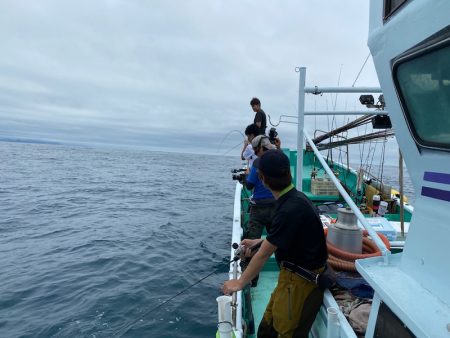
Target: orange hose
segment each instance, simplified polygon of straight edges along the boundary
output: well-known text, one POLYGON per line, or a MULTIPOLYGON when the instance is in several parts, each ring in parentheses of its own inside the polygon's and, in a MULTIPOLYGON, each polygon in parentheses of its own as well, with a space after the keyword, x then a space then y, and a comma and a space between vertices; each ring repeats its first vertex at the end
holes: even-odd
POLYGON ((354 272, 356 271, 355 264, 354 262, 349 262, 338 258, 330 254, 329 253, 328 259, 328 263, 334 270, 339 271, 345 271, 354 272))
MULTIPOLYGON (((329 254, 328 262, 335 270, 344 271, 356 271, 354 260, 358 259, 362 259, 371 257, 380 256, 381 252, 376 245, 372 240, 368 238, 368 234, 367 230, 363 230, 363 254, 358 254, 352 253, 338 248, 332 244, 327 241, 327 246, 329 254)), ((386 246, 389 251, 390 249, 390 244, 386 236, 378 232, 377 234, 386 246)), ((325 235, 326 237, 328 233, 328 229, 324 229, 325 235)))

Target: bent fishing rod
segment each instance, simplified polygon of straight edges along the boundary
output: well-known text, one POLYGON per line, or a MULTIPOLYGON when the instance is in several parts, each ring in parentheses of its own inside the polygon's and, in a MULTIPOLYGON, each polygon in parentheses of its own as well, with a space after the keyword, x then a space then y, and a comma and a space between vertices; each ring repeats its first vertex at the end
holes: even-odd
MULTIPOLYGON (((125 325, 112 336, 114 337, 120 337, 124 335, 132 327, 138 322, 148 315, 187 291, 207 278, 218 272, 220 268, 218 267, 208 274, 187 287, 179 292, 173 296, 167 299, 158 305, 150 309, 142 315, 137 319, 125 325)), ((234 242, 232 246, 235 251, 234 256, 232 260, 219 263, 219 267, 224 264, 229 264, 238 261, 245 252, 246 251, 245 247, 234 242)), ((254 245, 247 249, 252 253, 258 250, 262 244, 263 240, 254 245)))

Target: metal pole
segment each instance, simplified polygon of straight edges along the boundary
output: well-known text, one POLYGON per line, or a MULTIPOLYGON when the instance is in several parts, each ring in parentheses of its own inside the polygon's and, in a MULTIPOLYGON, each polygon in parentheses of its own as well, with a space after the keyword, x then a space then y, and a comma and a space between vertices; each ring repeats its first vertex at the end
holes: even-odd
POLYGON ((305 89, 306 67, 299 67, 299 85, 298 108, 298 119, 297 142, 297 165, 296 182, 296 186, 299 191, 302 191, 303 165, 303 154, 304 132, 303 134, 304 126, 304 122, 305 100, 305 89))
MULTIPOLYGON (((324 93, 382 93, 382 91, 380 87, 319 87, 315 86, 317 87, 309 87, 305 88, 305 92, 317 95, 324 93)), ((301 67, 300 70, 302 69, 301 67)))
MULTIPOLYGON (((236 328, 237 320, 237 292, 233 292, 232 295, 232 300, 231 304, 232 312, 232 324, 234 328, 236 328)), ((235 261, 233 263, 233 279, 238 279, 238 263, 239 262, 235 261)))
MULTIPOLYGON (((370 111, 366 110, 362 110, 358 111, 357 110, 353 111, 305 111, 304 114, 307 115, 359 115, 365 115, 370 116, 383 115, 389 115, 388 111, 384 110, 376 110, 370 111)), ((285 117, 289 117, 291 116, 287 116, 285 117)))

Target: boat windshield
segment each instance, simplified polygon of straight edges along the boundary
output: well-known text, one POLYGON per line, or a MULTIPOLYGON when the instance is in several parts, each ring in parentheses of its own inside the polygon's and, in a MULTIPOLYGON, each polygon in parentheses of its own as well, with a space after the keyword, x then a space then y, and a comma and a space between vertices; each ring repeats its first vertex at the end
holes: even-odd
POLYGON ((440 44, 439 48, 428 49, 426 52, 416 54, 399 63, 395 68, 394 75, 397 87, 408 122, 410 128, 417 143, 422 146, 427 147, 450 150, 450 41, 446 41, 448 42, 440 44))

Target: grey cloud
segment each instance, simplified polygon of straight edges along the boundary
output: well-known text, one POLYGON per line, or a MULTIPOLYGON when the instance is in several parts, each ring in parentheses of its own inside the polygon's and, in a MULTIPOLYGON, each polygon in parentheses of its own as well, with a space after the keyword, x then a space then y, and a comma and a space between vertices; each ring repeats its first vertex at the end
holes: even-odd
MULTIPOLYGON (((2 45, 0 56, 0 113, 2 133, 74 141, 174 147, 179 150, 192 149, 207 153, 217 153, 217 143, 231 130, 243 130, 253 117, 248 103, 252 96, 260 96, 264 108, 275 121, 282 114, 296 114, 298 78, 294 70, 296 66, 308 66, 308 84, 332 85, 337 82, 340 65, 344 64, 340 84, 351 85, 368 52, 366 45, 368 20, 368 4, 359 0, 318 2, 226 1, 64 1, 48 0, 36 2, 4 1, 0 4, 0 38, 2 45)), ((288 146, 295 146, 296 125, 285 125, 278 128, 288 146)), ((376 76, 370 63, 358 83, 376 86, 376 76)), ((321 102, 308 97, 307 105, 309 109, 331 107, 331 99, 323 97, 321 102)), ((221 145, 224 151, 243 139, 236 132, 221 145)), ((338 98, 338 108, 346 104, 344 99, 338 98)))

